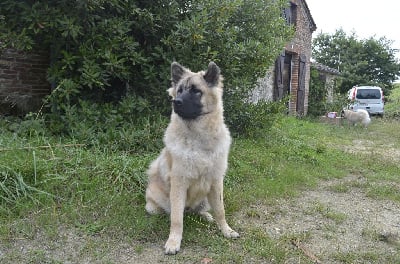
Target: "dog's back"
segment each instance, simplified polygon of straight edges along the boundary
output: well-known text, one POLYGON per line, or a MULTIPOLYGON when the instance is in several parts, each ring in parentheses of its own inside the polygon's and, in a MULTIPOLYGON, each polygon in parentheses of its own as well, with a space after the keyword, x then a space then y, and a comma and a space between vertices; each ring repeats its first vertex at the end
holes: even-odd
POLYGON ((344 110, 344 118, 346 118, 347 119, 349 123, 353 124, 360 123, 365 127, 367 127, 371 121, 369 114, 366 110, 360 109, 356 110, 358 111, 344 110))

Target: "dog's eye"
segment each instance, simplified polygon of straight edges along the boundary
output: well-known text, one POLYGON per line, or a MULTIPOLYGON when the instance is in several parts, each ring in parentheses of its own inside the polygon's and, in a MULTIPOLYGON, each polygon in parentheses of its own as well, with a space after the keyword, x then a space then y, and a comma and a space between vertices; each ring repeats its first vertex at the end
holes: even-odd
POLYGON ((191 88, 190 91, 190 93, 196 95, 197 96, 201 96, 202 95, 202 91, 196 88, 191 88))
POLYGON ((177 91, 178 94, 181 94, 183 92, 183 88, 181 86, 177 91))

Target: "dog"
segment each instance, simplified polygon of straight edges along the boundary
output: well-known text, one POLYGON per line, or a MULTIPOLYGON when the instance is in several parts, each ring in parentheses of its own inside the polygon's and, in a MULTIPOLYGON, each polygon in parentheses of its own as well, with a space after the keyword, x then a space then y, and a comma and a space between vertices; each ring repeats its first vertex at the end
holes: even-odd
POLYGON ((343 113, 343 117, 348 120, 349 125, 351 124, 356 125, 354 124, 360 123, 365 127, 363 128, 367 128, 367 127, 371 121, 369 114, 366 110, 360 109, 359 109, 355 111, 344 109, 342 113, 343 113))
POLYGON ((170 232, 169 237, 165 244, 165 254, 176 254, 180 249, 183 230, 183 216, 185 211, 190 211, 198 213, 209 221, 215 221, 225 237, 230 238, 238 238, 239 234, 226 223, 223 196, 223 184, 224 176, 228 166, 228 156, 231 143, 231 137, 228 129, 224 122, 222 97, 223 91, 223 78, 220 72, 220 68, 213 62, 209 63, 207 70, 195 73, 176 62, 172 62, 171 69, 172 87, 167 90, 172 99, 172 111, 169 124, 165 132, 163 140, 165 146, 158 157, 151 164, 147 172, 148 176, 148 185, 146 191, 146 211, 151 214, 156 214, 165 212, 170 214, 170 232), (212 210, 214 217, 207 211, 212 210))

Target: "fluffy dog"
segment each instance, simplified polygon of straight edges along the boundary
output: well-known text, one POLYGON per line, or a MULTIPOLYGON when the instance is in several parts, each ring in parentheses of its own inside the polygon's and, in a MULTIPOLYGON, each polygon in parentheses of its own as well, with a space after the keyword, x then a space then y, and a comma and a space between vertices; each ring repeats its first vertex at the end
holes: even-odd
POLYGON ((210 221, 214 219, 208 211, 211 208, 217 224, 225 237, 230 238, 236 238, 240 235, 226 223, 223 199, 223 180, 228 164, 228 155, 231 142, 230 134, 224 122, 222 96, 223 91, 222 76, 219 68, 214 62, 210 62, 207 70, 195 73, 173 61, 171 65, 172 86, 168 91, 172 99, 172 108, 171 119, 164 136, 164 142, 165 146, 158 158, 152 162, 148 171, 149 180, 146 192, 146 211, 151 214, 165 212, 170 214, 170 234, 165 246, 165 254, 175 254, 180 250, 183 228, 183 216, 185 210, 190 210, 198 213, 210 221))
POLYGON ((347 110, 343 110, 343 117, 348 120, 349 125, 351 124, 355 125, 353 124, 361 123, 364 127, 365 128, 368 126, 371 121, 369 114, 366 110, 360 109, 359 109, 355 111, 349 110, 345 109, 347 110))

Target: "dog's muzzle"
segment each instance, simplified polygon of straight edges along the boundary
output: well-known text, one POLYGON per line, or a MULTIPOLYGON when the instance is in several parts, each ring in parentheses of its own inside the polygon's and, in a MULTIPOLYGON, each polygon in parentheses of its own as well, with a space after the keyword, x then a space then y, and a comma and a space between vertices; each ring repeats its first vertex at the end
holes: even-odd
POLYGON ((181 118, 186 119, 194 119, 202 115, 202 108, 203 108, 199 98, 194 97, 194 96, 189 93, 183 93, 181 96, 177 97, 173 100, 172 99, 174 112, 178 114, 181 118))

